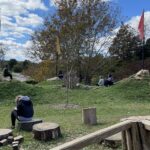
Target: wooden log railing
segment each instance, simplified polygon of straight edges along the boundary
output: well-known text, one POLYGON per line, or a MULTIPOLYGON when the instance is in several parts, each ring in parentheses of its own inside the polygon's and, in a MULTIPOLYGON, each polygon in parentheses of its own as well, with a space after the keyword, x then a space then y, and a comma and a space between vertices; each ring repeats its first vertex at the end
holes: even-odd
POLYGON ((132 117, 126 118, 122 120, 123 122, 118 123, 107 128, 103 129, 100 130, 84 136, 56 147, 50 150, 78 150, 87 146, 98 143, 106 138, 110 137, 111 136, 120 132, 122 133, 122 149, 125 150, 150 150, 150 116, 139 116, 137 117, 132 117))
POLYGON ((68 142, 64 144, 59 146, 52 149, 50 150, 77 150, 83 148, 92 144, 98 143, 99 142, 104 139, 120 132, 125 131, 131 128, 133 123, 131 121, 127 120, 128 121, 124 121, 109 127, 95 132, 84 136, 76 139, 70 142, 68 142))

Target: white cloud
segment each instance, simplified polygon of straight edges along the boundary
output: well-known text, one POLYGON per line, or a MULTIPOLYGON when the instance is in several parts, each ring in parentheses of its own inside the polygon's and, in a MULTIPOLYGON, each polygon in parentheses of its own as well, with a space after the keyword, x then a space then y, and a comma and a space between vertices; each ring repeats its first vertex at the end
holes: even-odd
POLYGON ((14 16, 24 14, 28 14, 29 12, 29 10, 41 9, 42 10, 48 10, 48 9, 41 0, 0 0, 1 11, 7 16, 14 16))
POLYGON ((6 56, 4 57, 8 60, 14 58, 20 60, 30 59, 26 56, 26 49, 30 47, 32 44, 32 42, 30 41, 26 41, 24 44, 18 43, 15 41, 13 40, 15 39, 8 38, 5 40, 0 40, 0 43, 3 43, 8 49, 6 52, 6 56))
POLYGON ((35 28, 36 28, 43 23, 43 18, 39 16, 38 15, 37 13, 33 13, 34 11, 38 9, 38 10, 47 11, 48 9, 45 5, 41 0, 0 0, 1 26, 1 28, 0 35, 1 33, 0 42, 6 45, 9 49, 9 50, 6 55, 6 57, 7 59, 12 58, 22 59, 26 58, 25 55, 25 50, 30 46, 29 41, 28 41, 24 39, 28 39, 27 36, 30 36, 33 32, 35 28), (25 41, 24 43, 21 41, 25 41))
MULTIPOLYGON (((145 12, 144 16, 145 20, 144 25, 145 23, 145 36, 146 38, 150 38, 150 23, 149 25, 150 19, 150 11, 146 11, 148 12, 145 12)), ((131 18, 132 19, 125 23, 127 23, 128 24, 137 31, 138 34, 138 26, 140 19, 141 16, 135 16, 131 18)))
POLYGON ((25 0, 24 5, 25 5, 27 9, 33 9, 31 10, 37 9, 46 10, 44 11, 48 10, 48 9, 41 0, 25 0))
POLYGON ((22 46, 26 49, 27 49, 33 46, 31 45, 33 44, 32 41, 28 41, 22 46))
MULTIPOLYGON (((50 6, 56 6, 56 2, 62 1, 60 0, 50 0, 50 6)), ((101 0, 106 2, 109 1, 113 1, 111 0, 101 0)), ((81 3, 79 2, 78 0, 79 4, 81 3)))
POLYGON ((43 22, 43 18, 42 18, 35 14, 28 14, 28 16, 27 17, 15 16, 16 19, 16 23, 21 26, 31 26, 35 27, 39 25, 43 22))

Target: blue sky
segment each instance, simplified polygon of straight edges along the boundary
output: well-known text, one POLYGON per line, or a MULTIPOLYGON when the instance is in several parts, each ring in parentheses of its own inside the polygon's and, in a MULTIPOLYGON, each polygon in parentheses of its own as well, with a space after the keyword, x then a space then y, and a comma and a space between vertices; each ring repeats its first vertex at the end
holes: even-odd
POLYGON ((122 15, 126 16, 127 19, 130 19, 131 17, 141 15, 143 9, 146 11, 150 11, 150 0, 116 0, 115 3, 118 4, 121 9, 121 11, 122 15))
MULTIPOLYGON (((42 0, 0 0, 1 17, 1 21, 2 25, 0 35, 0 42, 7 46, 9 49, 6 54, 6 59, 9 59, 14 58, 18 60, 23 60, 28 59, 27 55, 26 54, 26 49, 30 48, 32 44, 30 40, 31 35, 32 35, 37 28, 42 25, 44 18, 45 17, 49 14, 53 14, 56 8, 54 4, 54 0, 45 0, 43 3, 42 0)), ((125 22, 130 24, 133 28, 137 29, 138 24, 143 8, 145 11, 145 20, 147 23, 149 30, 150 28, 150 24, 149 26, 150 18, 150 0, 104 0, 107 1, 112 1, 116 3, 120 8, 122 17, 125 22)), ((149 36, 149 33, 147 32, 147 36, 149 36)))

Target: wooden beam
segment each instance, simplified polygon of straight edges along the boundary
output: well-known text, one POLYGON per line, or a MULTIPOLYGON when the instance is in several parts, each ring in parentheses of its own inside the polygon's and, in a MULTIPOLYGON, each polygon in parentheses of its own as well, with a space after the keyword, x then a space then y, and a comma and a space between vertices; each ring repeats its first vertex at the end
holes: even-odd
POLYGON ((127 121, 122 122, 111 126, 107 128, 103 129, 100 130, 90 134, 84 136, 76 139, 72 141, 71 141, 59 146, 52 149, 50 150, 77 150, 92 144, 97 143, 102 140, 106 138, 122 131, 124 131, 132 127, 132 121, 127 120, 127 121))
POLYGON ((122 148, 123 150, 127 150, 127 142, 126 135, 126 131, 122 131, 121 134, 122 132, 122 148))
POLYGON ((148 120, 142 120, 142 124, 143 124, 146 130, 150 131, 150 121, 148 120))
POLYGON ((129 150, 133 150, 132 136, 131 129, 128 129, 126 132, 127 145, 127 149, 129 150))

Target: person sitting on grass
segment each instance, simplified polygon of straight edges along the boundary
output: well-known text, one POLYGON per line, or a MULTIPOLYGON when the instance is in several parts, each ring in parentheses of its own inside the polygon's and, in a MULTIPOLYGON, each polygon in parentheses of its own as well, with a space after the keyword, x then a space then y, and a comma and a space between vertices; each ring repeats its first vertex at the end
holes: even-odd
POLYGON ((3 71, 3 76, 6 77, 10 77, 10 81, 11 80, 13 79, 12 75, 9 70, 8 67, 8 65, 6 65, 3 71))
POLYGON ((32 101, 31 100, 28 96, 24 96, 20 95, 16 97, 16 107, 15 107, 13 111, 12 109, 11 116, 11 121, 12 125, 11 128, 14 129, 15 127, 16 118, 18 121, 31 121, 34 114, 33 105, 32 101))
POLYGON ((110 86, 114 84, 113 82, 113 78, 111 74, 109 74, 107 79, 104 81, 104 85, 106 86, 110 86))
POLYGON ((104 86, 104 80, 102 76, 99 76, 98 86, 104 86))
POLYGON ((59 79, 61 79, 62 80, 64 76, 62 71, 60 70, 58 74, 59 79))

